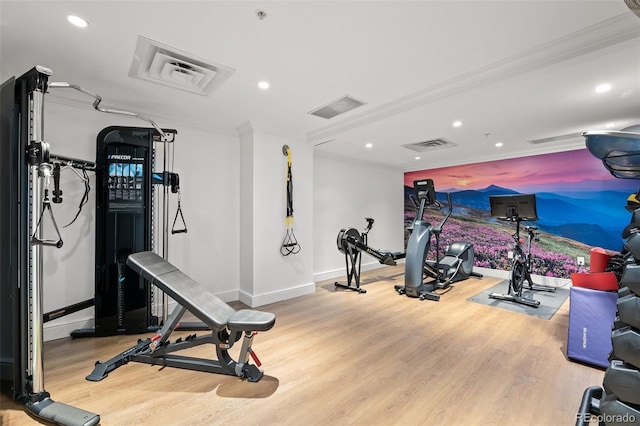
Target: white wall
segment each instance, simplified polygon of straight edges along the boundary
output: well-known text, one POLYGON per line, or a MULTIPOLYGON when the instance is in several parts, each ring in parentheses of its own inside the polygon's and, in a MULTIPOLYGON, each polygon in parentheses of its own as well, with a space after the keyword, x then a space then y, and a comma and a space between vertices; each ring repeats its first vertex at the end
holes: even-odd
MULTIPOLYGON (((157 124, 165 128, 174 128, 178 131, 175 148, 175 170, 179 173, 182 193, 182 208, 188 228, 187 234, 169 235, 169 260, 194 279, 227 301, 238 299, 239 265, 239 145, 237 136, 223 135, 197 129, 188 129, 179 124, 163 121, 157 124)), ((44 308, 46 312, 94 297, 95 209, 95 176, 91 175, 91 190, 89 201, 74 224, 61 230, 64 244, 61 249, 44 247, 44 308)), ((45 105, 45 140, 50 143, 52 153, 95 161, 96 151, 96 138, 99 131, 110 125, 148 127, 145 122, 137 119, 101 113, 89 108, 78 108, 46 100, 45 105)), ((63 204, 52 204, 56 219, 60 227, 72 220, 84 190, 82 182, 68 169, 61 176, 63 204)), ((93 327, 94 312, 92 308, 45 323, 45 340, 68 336, 70 331, 78 328, 93 327)), ((176 210, 176 198, 173 194, 170 206, 170 227, 176 210)), ((45 237, 52 238, 52 227, 45 227, 45 237)))
POLYGON ((291 298, 314 292, 313 271, 313 152, 311 147, 303 141, 281 136, 259 129, 249 124, 241 129, 242 156, 241 161, 243 191, 241 207, 242 215, 241 258, 242 276, 240 300, 253 307, 291 298), (280 251, 285 234, 286 202, 286 182, 287 158, 282 151, 283 145, 289 145, 292 155, 294 226, 294 234, 301 247, 300 253, 283 256, 280 251))
MULTIPOLYGON (((361 230, 365 224, 364 217, 374 217, 375 223, 369 240, 372 247, 402 251, 403 247, 403 171, 314 154, 308 143, 253 128, 239 136, 220 134, 162 121, 161 127, 177 129, 175 160, 175 170, 181 175, 182 205, 189 233, 170 236, 169 257, 176 266, 227 301, 239 299, 251 306, 259 306, 316 291, 314 281, 344 274, 344 258, 336 248, 335 238, 342 227, 351 226, 361 230), (289 145, 293 154, 295 234, 302 248, 299 254, 283 257, 279 250, 285 232, 286 198, 285 180, 286 158, 282 153, 283 144, 289 145)), ((76 223, 62 230, 65 245, 60 249, 44 247, 44 311, 49 311, 94 297, 95 177, 91 176, 92 188, 89 199, 76 223)), ((112 125, 147 127, 143 121, 47 101, 45 115, 45 138, 50 144, 53 153, 95 161, 96 136, 102 128, 112 125)), ((69 170, 62 174, 63 204, 53 206, 59 226, 68 223, 74 215, 83 192, 82 182, 69 170)), ((93 327, 93 308, 45 323, 45 340, 66 337, 73 329, 93 327)), ((375 259, 364 255, 363 268, 380 266, 375 259)), ((171 222, 177 206, 173 197, 170 208, 171 222)), ((46 227, 44 237, 51 237, 52 228, 46 227)))
MULTIPOLYGON (((314 201, 314 280, 319 281, 340 276, 346 274, 344 255, 338 251, 336 241, 338 233, 342 228, 351 227, 361 232, 366 226, 365 217, 372 217, 375 221, 368 238, 370 246, 381 250, 404 251, 404 225, 403 170, 357 162, 320 153, 314 153, 314 181, 313 185, 314 201)), ((383 266, 374 258, 363 253, 362 266, 363 270, 383 266)))
POLYGON ((240 224, 239 235, 240 247, 239 258, 241 259, 239 288, 240 294, 253 295, 253 283, 254 270, 253 265, 254 259, 253 236, 254 220, 253 173, 254 162, 253 133, 253 128, 248 123, 239 129, 240 147, 240 224))

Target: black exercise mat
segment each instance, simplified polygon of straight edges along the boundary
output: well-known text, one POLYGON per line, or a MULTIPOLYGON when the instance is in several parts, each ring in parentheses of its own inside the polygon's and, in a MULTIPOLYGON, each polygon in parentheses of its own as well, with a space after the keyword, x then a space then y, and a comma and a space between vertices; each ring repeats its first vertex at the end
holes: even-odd
POLYGON ((520 313, 544 319, 551 319, 561 305, 565 302, 569 295, 569 289, 558 287, 555 292, 534 291, 527 289, 526 284, 523 293, 523 297, 540 301, 540 305, 536 308, 514 302, 490 298, 488 294, 493 293, 507 294, 509 285, 508 280, 503 280, 497 284, 467 299, 469 301, 502 309, 520 313))

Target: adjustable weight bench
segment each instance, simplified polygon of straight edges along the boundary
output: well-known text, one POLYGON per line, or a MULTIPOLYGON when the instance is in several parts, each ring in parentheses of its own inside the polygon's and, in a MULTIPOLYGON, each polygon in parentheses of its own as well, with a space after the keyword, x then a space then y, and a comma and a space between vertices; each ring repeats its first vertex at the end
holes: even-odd
POLYGON ((275 323, 275 314, 247 309, 237 311, 168 262, 153 252, 141 252, 129 255, 126 264, 141 276, 160 289, 178 303, 165 323, 155 336, 140 341, 134 346, 105 362, 97 362, 93 372, 85 378, 90 381, 99 381, 107 377, 108 373, 131 361, 236 376, 255 383, 262 378, 263 372, 259 370, 260 362, 251 347, 253 338, 258 331, 266 331, 272 328, 275 323), (191 335, 171 343, 168 339, 171 333, 178 327, 180 320, 186 311, 190 312, 211 329, 211 333, 203 336, 191 335), (216 348, 217 360, 172 355, 170 353, 211 342, 216 348), (227 350, 242 338, 243 339, 238 361, 233 360, 227 350), (256 365, 250 364, 250 356, 256 365))

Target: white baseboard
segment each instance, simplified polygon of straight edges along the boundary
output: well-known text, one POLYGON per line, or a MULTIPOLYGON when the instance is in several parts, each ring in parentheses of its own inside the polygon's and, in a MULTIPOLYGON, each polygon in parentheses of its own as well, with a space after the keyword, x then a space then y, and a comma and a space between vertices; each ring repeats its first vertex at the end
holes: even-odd
MULTIPOLYGON (((43 325, 43 341, 49 341, 69 337, 73 331, 81 329, 95 329, 95 321, 93 315, 93 311, 87 311, 93 316, 86 316, 78 318, 71 315, 57 319, 43 325)), ((220 293, 216 295, 225 302, 235 301, 239 299, 239 291, 230 291, 228 292, 220 293)), ((168 307, 168 311, 170 314, 177 304, 176 302, 169 298, 168 307)))
POLYGON ((62 319, 54 320, 49 323, 43 325, 43 341, 49 341, 69 337, 73 331, 81 329, 94 329, 95 326, 93 317, 86 317, 86 318, 63 322, 62 319))
POLYGON ((294 287, 263 294, 259 295, 251 295, 241 290, 239 300, 243 303, 253 308, 294 298, 314 293, 316 290, 315 282, 313 282, 294 287))
MULTIPOLYGON (((532 274, 532 278, 536 284, 564 287, 570 284, 570 279, 543 276, 532 274)), ((473 271, 481 274, 484 276, 500 278, 505 279, 509 279, 509 271, 492 269, 480 267, 474 267, 473 271)), ((344 276, 346 275, 346 268, 340 268, 342 269, 337 269, 314 274, 314 281, 317 282, 344 276)), ((369 271, 388 266, 375 262, 371 262, 366 264, 362 264, 361 271, 369 271)), ((399 261, 398 267, 403 267, 399 261)))
POLYGON ((474 272, 481 274, 484 276, 499 278, 506 279, 509 277, 509 271, 498 270, 474 266, 473 269, 474 272))
MULTIPOLYGON (((571 280, 568 278, 562 278, 550 277, 532 274, 531 277, 535 284, 558 287, 567 287, 571 285, 571 280)), ((509 279, 510 271, 490 269, 489 268, 473 267, 474 272, 477 272, 486 276, 494 277, 504 279, 509 279)))
MULTIPOLYGON (((314 282, 317 282, 335 278, 347 276, 346 268, 347 267, 343 268, 317 273, 313 275, 314 282)), ((369 263, 363 263, 361 266, 361 272, 373 270, 388 266, 389 265, 384 265, 377 262, 371 262, 369 263)))
POLYGON ((238 290, 234 290, 236 291, 230 291, 222 293, 217 293, 216 296, 218 297, 226 303, 239 300, 240 296, 240 291, 238 290))

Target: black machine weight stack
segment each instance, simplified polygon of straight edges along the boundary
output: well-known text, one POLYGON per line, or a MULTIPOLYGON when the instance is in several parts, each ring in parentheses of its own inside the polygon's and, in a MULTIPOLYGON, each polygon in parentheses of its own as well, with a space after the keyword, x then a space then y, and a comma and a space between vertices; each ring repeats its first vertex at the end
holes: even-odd
MULTIPOLYGON (((153 291, 150 284, 127 266, 125 262, 130 253, 153 250, 153 185, 157 183, 167 185, 164 173, 158 174, 153 172, 154 156, 154 143, 163 141, 157 131, 152 128, 124 127, 111 126, 102 130, 97 138, 96 173, 96 235, 95 258, 95 330, 77 330, 72 333, 73 337, 144 333, 158 328, 158 319, 151 310, 153 291)), ((164 134, 173 139, 177 131, 163 129, 164 134)))

